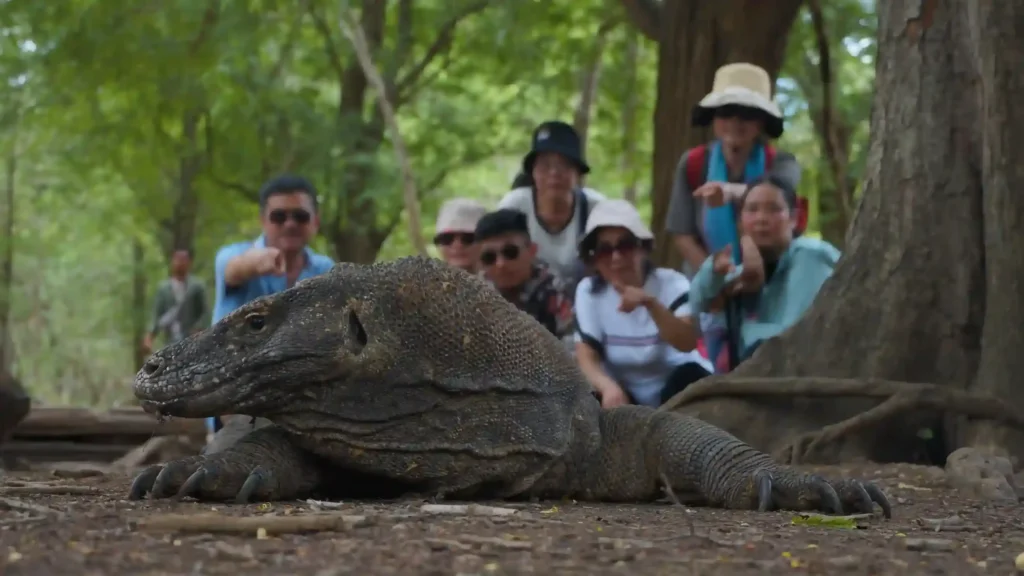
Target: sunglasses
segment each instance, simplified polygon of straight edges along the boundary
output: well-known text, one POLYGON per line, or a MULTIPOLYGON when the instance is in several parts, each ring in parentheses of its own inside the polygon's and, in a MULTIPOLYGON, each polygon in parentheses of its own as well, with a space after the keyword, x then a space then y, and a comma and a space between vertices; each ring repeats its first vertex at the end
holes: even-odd
POLYGON ((302 225, 309 223, 312 216, 310 212, 304 209, 299 208, 290 210, 280 209, 276 209, 270 212, 268 216, 269 221, 277 225, 283 225, 290 219, 294 220, 297 224, 302 225))
POLYGON ((624 256, 630 256, 639 246, 639 241, 634 238, 624 238, 615 244, 605 243, 601 243, 591 250, 591 255, 599 259, 604 259, 609 258, 616 252, 624 256))
POLYGON ((507 261, 514 261, 521 255, 521 247, 514 244, 508 244, 497 250, 488 250, 481 253, 480 258, 481 263, 486 266, 491 266, 495 264, 499 256, 507 261))
POLYGON ((728 119, 735 118, 745 121, 753 121, 762 118, 763 114, 760 110, 751 107, 736 105, 726 105, 720 107, 715 110, 714 116, 718 118, 728 119))
POLYGON ((474 233, 466 232, 457 233, 451 232, 447 232, 436 235, 434 239, 434 244, 441 246, 448 246, 452 244, 457 240, 463 245, 471 245, 474 243, 475 237, 474 233))

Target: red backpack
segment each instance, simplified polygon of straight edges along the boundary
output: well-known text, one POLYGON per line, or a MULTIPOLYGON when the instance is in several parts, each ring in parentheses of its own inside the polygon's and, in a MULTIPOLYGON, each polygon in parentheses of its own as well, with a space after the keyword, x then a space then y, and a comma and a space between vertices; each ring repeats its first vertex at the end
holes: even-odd
MULTIPOLYGON (((708 157, 706 144, 702 144, 690 150, 687 159, 685 170, 686 179, 691 192, 706 182, 707 172, 707 161, 708 157)), ((797 220, 795 235, 801 235, 806 229, 809 213, 809 203, 807 199, 798 195, 797 199, 796 214, 797 220)), ((765 146, 765 171, 770 170, 776 155, 776 149, 771 146, 765 146)))

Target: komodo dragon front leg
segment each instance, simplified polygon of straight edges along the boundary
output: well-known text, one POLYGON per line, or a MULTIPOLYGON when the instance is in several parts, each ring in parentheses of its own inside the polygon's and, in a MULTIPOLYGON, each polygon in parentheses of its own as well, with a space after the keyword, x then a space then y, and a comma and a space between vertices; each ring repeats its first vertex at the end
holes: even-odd
POLYGON ((147 468, 136 477, 132 484, 129 497, 133 499, 141 499, 148 493, 152 498, 183 497, 187 496, 206 501, 233 501, 237 502, 287 500, 307 497, 323 484, 326 471, 317 458, 295 446, 280 428, 269 426, 250 432, 233 445, 214 453, 190 457, 147 468))
POLYGON ((643 492, 652 497, 667 482, 673 491, 697 497, 712 506, 767 511, 776 509, 799 510, 818 510, 834 514, 872 512, 874 503, 879 504, 886 518, 891 518, 891 506, 885 494, 874 484, 853 479, 830 480, 777 464, 773 459, 720 428, 695 418, 633 406, 627 406, 601 413, 601 465, 589 483, 592 491, 616 494, 643 492))

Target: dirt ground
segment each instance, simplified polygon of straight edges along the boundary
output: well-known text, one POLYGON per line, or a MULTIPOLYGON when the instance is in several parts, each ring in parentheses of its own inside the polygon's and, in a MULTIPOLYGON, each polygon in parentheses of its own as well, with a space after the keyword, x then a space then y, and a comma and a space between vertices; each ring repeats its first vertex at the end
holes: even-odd
POLYGON ((878 482, 894 502, 893 520, 877 517, 856 520, 856 527, 808 523, 792 512, 759 513, 687 508, 674 504, 598 505, 566 501, 531 504, 487 503, 516 511, 510 515, 432 513, 422 510, 423 502, 346 502, 335 505, 301 502, 241 506, 172 502, 127 502, 128 477, 55 478, 42 472, 8 474, 0 491, 0 575, 227 574, 307 574, 321 576, 348 574, 646 574, 742 575, 747 574, 1014 574, 1014 558, 1024 551, 1024 507, 967 500, 948 487, 941 469, 904 465, 867 465, 817 469, 825 474, 852 473, 878 482), (339 531, 281 535, 252 528, 244 534, 166 532, 145 525, 169 514, 218 515, 231 517, 353 515, 339 531), (33 494, 43 482, 52 486, 72 486, 95 494, 33 494), (20 503, 50 508, 30 510, 12 509, 20 503))

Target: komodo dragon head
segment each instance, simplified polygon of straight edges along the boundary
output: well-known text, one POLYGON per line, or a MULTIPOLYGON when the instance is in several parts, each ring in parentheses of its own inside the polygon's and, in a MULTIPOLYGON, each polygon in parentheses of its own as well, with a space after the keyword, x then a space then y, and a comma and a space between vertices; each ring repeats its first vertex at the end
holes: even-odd
POLYGON ((247 303, 208 329, 154 353, 137 374, 133 390, 145 410, 168 416, 195 417, 235 414, 292 420, 299 412, 310 427, 314 420, 351 418, 362 420, 424 414, 440 405, 459 412, 480 409, 495 400, 469 401, 472 396, 558 397, 542 410, 570 410, 582 376, 559 340, 477 278, 429 257, 412 257, 372 265, 338 264, 328 273, 299 282, 291 289, 247 303))

